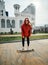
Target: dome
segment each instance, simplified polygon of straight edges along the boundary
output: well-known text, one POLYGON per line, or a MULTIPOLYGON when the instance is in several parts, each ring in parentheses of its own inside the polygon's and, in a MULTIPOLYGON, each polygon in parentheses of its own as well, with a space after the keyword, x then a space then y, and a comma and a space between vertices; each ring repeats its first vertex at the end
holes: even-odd
POLYGON ((21 8, 20 7, 20 5, 18 4, 14 4, 14 8, 17 9, 21 8))

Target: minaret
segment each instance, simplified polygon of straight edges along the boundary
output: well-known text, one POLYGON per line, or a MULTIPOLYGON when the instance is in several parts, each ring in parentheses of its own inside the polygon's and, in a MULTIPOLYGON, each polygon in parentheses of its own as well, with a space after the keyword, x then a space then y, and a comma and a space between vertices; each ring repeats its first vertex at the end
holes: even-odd
POLYGON ((0 0, 0 16, 5 16, 6 15, 5 12, 5 4, 4 0, 0 0))
POLYGON ((19 14, 20 5, 18 4, 14 4, 14 12, 15 16, 18 16, 19 14))

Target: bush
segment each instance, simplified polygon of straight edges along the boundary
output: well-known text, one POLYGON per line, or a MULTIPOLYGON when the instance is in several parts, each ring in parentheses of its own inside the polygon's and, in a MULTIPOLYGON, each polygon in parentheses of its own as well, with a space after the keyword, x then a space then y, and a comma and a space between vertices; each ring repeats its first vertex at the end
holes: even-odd
POLYGON ((4 32, 4 34, 7 34, 7 32, 4 32))
POLYGON ((1 32, 0 35, 1 33, 1 35, 5 33, 1 32))

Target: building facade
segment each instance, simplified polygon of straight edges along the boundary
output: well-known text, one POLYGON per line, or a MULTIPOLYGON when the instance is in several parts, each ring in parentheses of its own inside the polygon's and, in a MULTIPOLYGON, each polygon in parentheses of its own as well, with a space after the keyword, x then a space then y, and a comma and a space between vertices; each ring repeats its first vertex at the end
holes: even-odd
POLYGON ((13 32, 21 32, 21 28, 20 28, 24 20, 26 17, 29 18, 29 19, 33 27, 35 26, 35 6, 33 6, 33 4, 31 4, 25 9, 22 12, 19 11, 20 8, 20 5, 19 4, 14 4, 13 6, 14 6, 14 15, 15 15, 15 17, 10 17, 8 16, 8 12, 5 10, 5 2, 3 0, 0 0, 0 32, 10 32, 10 29, 12 29, 13 30, 13 32), (33 9, 34 8, 34 9, 33 9), (33 11, 34 10, 34 11, 33 11))

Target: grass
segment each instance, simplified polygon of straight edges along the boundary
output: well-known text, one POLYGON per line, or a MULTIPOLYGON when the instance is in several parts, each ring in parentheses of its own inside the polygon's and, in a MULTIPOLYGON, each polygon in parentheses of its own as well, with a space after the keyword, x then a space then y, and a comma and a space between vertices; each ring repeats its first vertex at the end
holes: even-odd
MULTIPOLYGON (((20 40, 22 39, 21 36, 18 36, 14 37, 0 37, 0 42, 4 42, 7 41, 8 42, 9 41, 20 40)), ((31 35, 30 40, 42 39, 48 39, 48 35, 38 35, 36 36, 32 36, 31 35)))
POLYGON ((0 37, 0 42, 3 41, 8 41, 17 40, 21 40, 21 37, 19 36, 17 37, 0 37))
POLYGON ((48 39, 48 35, 38 35, 36 36, 32 36, 31 35, 30 40, 39 39, 48 39))

